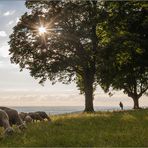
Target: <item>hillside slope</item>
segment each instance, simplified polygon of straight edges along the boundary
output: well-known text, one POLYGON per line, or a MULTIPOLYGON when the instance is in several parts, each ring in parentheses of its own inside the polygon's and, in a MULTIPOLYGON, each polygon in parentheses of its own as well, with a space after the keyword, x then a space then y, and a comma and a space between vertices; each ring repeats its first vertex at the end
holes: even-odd
POLYGON ((53 116, 50 118, 54 121, 50 124, 46 122, 31 123, 28 127, 24 132, 17 132, 13 135, 5 138, 0 138, 0 146, 6 147, 7 146, 15 147, 17 146, 21 146, 25 147, 30 146, 47 147, 45 146, 52 147, 59 147, 57 146, 63 147, 82 146, 91 147, 96 146, 121 147, 128 146, 126 147, 139 146, 144 147, 148 146, 148 109, 141 110, 130 111, 116 112, 98 112, 94 114, 88 114, 80 113, 63 115, 53 116))

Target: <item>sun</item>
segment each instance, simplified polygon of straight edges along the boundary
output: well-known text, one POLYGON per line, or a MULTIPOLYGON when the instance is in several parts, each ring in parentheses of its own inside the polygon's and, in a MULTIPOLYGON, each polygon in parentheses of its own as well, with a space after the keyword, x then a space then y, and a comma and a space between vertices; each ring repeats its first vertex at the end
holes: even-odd
POLYGON ((46 28, 43 26, 41 26, 38 28, 39 34, 43 34, 47 32, 46 28))

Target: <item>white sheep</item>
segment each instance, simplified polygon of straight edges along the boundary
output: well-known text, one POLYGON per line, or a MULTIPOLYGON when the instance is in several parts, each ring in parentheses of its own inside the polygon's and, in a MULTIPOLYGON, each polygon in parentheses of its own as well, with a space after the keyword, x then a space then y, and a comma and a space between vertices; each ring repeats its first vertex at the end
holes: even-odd
POLYGON ((33 120, 28 114, 24 119, 25 123, 31 123, 33 120))
POLYGON ((9 135, 13 133, 14 131, 12 127, 10 126, 9 122, 9 118, 6 112, 5 111, 0 109, 0 126, 4 127, 5 131, 4 132, 5 135, 9 135))
POLYGON ((10 108, 5 107, 1 107, 0 105, 0 109, 6 112, 9 118, 9 122, 11 126, 14 125, 18 125, 18 126, 21 130, 26 128, 26 127, 22 120, 18 114, 19 113, 15 110, 10 108))

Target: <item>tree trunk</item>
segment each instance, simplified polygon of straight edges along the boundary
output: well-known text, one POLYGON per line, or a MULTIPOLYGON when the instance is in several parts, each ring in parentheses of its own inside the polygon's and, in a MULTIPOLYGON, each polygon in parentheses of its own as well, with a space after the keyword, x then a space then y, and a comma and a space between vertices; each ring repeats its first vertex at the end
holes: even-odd
POLYGON ((93 90, 92 92, 91 88, 88 88, 85 92, 85 108, 84 112, 94 112, 93 101, 94 97, 93 96, 93 90))
POLYGON ((139 109, 139 98, 135 97, 133 98, 134 104, 133 110, 134 109, 139 109))
POLYGON ((93 82, 94 78, 94 77, 90 75, 86 75, 88 76, 85 76, 84 81, 84 86, 85 100, 85 108, 84 112, 94 112, 93 102, 94 98, 93 93, 93 84, 94 80, 93 82))

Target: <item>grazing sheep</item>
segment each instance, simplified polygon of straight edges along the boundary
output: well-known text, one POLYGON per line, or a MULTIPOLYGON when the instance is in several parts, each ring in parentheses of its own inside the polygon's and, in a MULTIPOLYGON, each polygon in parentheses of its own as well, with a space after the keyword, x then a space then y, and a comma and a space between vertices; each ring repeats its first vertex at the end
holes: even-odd
POLYGON ((27 123, 31 123, 33 120, 28 114, 24 119, 25 122, 27 123))
POLYGON ((0 126, 3 126, 5 130, 4 133, 5 135, 9 135, 13 133, 14 132, 13 127, 12 129, 9 123, 9 118, 6 112, 0 109, 0 126))
POLYGON ((20 112, 19 115, 20 118, 24 121, 25 121, 25 118, 28 114, 24 112, 20 112))
POLYGON ((45 112, 41 111, 37 111, 36 113, 38 113, 43 119, 47 119, 48 121, 52 121, 51 120, 47 114, 45 112))
POLYGON ((8 136, 6 135, 12 135, 14 132, 13 128, 11 127, 7 128, 6 128, 4 132, 4 135, 8 136))
POLYGON ((31 112, 27 114, 32 118, 33 122, 35 121, 39 121, 37 120, 42 121, 43 121, 43 119, 39 114, 34 112, 31 112))
POLYGON ((10 127, 9 120, 9 118, 6 112, 0 109, 0 126, 3 126, 4 128, 5 129, 9 127, 10 127))
POLYGON ((5 107, 0 107, 0 109, 5 111, 7 114, 9 118, 9 122, 11 126, 14 124, 19 126, 20 129, 25 129, 26 128, 22 120, 19 116, 17 111, 13 109, 5 107))

